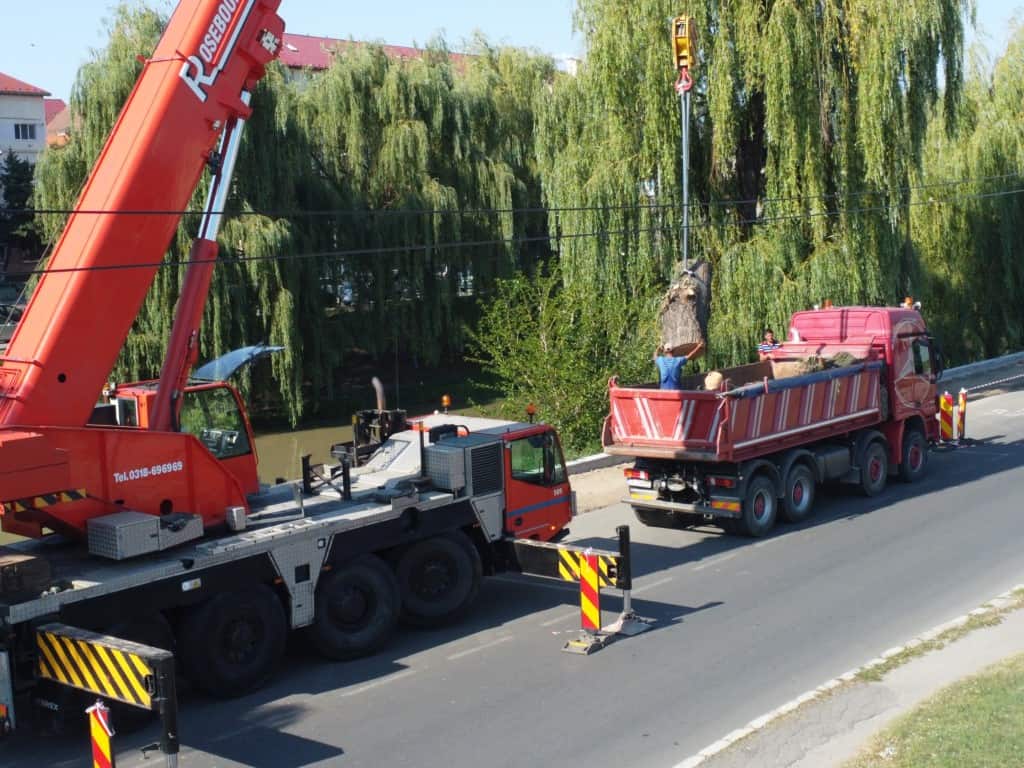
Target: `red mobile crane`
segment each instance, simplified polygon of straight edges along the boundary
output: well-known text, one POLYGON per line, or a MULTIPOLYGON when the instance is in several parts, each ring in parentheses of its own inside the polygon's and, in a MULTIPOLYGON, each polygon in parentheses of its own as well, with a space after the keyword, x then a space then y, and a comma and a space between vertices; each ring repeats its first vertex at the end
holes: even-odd
MULTIPOLYGON (((402 411, 371 412, 374 440, 334 447, 340 465, 304 466, 301 483, 258 484, 253 434, 238 394, 211 363, 189 376, 197 354, 199 325, 217 251, 216 238, 244 121, 249 114, 249 93, 277 52, 284 29, 274 0, 181 0, 95 166, 0 366, 0 522, 4 531, 30 537, 0 549, 0 737, 16 727, 16 714, 34 703, 53 713, 77 708, 68 687, 140 708, 165 707, 174 678, 167 654, 145 646, 170 649, 193 684, 217 696, 239 695, 262 683, 278 664, 289 629, 306 628, 315 647, 328 657, 345 659, 373 653, 386 642, 400 617, 413 624, 433 625, 462 616, 477 595, 483 575, 510 571, 571 580, 581 550, 551 541, 565 534, 575 503, 557 435, 549 425, 433 415, 409 422, 402 411), (115 387, 108 403, 96 402, 177 225, 205 167, 213 173, 205 214, 190 258, 160 379, 115 387)), ((628 530, 621 528, 617 552, 601 552, 601 585, 630 588, 628 530)))
POLYGON ((250 112, 247 96, 278 50, 285 25, 275 12, 281 0, 183 0, 136 84, 101 153, 6 352, 0 368, 0 500, 4 505, 1 521, 5 531, 37 538, 44 527, 81 536, 89 519, 126 509, 155 514, 184 510, 201 515, 206 526, 222 523, 227 507, 248 507, 246 496, 258 489, 254 454, 218 462, 194 435, 173 430, 185 384, 197 351, 197 332, 217 251, 216 234, 243 122, 250 112), (131 429, 94 425, 94 407, 171 240, 181 210, 185 209, 205 167, 215 172, 202 228, 194 246, 160 383, 131 429), (155 467, 162 472, 158 483, 140 475, 155 467))

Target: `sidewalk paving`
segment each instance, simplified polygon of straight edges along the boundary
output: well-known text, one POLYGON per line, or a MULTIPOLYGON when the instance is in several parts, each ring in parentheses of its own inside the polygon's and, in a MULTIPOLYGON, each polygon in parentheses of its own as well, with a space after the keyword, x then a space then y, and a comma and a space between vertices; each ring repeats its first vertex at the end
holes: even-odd
POLYGON ((837 768, 858 754, 873 737, 898 717, 908 712, 950 684, 974 675, 995 663, 1024 652, 1024 609, 1004 614, 999 625, 977 629, 944 647, 914 658, 887 673, 881 681, 848 683, 778 719, 715 755, 700 761, 692 759, 681 764, 714 768, 837 768))

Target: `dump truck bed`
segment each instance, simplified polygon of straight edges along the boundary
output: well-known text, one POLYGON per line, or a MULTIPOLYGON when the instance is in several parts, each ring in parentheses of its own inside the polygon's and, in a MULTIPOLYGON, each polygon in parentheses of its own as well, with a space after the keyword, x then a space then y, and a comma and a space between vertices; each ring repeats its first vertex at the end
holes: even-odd
MULTIPOLYGON (((768 362, 722 371, 726 380, 747 382, 720 392, 689 388, 662 391, 655 386, 621 387, 614 378, 609 384, 610 411, 604 423, 602 439, 605 452, 625 456, 693 461, 736 462, 844 434, 882 421, 882 362, 872 361, 787 378, 773 379, 768 362)), ((689 376, 682 383, 684 387, 695 387, 704 377, 689 376)))

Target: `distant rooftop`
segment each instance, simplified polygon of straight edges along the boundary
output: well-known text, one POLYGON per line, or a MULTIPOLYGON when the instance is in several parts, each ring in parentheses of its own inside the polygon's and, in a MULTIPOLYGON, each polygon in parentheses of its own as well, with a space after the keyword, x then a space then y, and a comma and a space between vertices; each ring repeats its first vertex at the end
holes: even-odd
POLYGON ((44 103, 45 121, 48 126, 57 115, 66 109, 67 105, 63 100, 54 98, 44 98, 44 103))
MULTIPOLYGON (((332 55, 337 52, 370 44, 365 42, 296 34, 285 32, 279 58, 289 68, 310 68, 318 70, 326 70, 330 65, 332 55)), ((426 51, 422 49, 406 46, 382 45, 385 54, 394 59, 421 59, 426 51)), ((473 57, 460 53, 449 53, 449 59, 456 64, 461 64, 473 57)))
POLYGON ((0 73, 0 95, 40 96, 45 97, 51 95, 47 91, 19 80, 3 73, 0 73))

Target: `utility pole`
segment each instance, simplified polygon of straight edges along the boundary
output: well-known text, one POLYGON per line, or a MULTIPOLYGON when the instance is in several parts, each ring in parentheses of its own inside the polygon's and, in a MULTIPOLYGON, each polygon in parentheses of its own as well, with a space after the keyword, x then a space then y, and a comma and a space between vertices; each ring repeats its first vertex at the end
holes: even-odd
POLYGON ((689 269, 689 148, 690 94, 693 84, 689 69, 695 65, 696 33, 692 17, 681 15, 672 20, 673 61, 679 75, 674 87, 680 97, 681 117, 682 212, 682 258, 684 271, 689 269))

